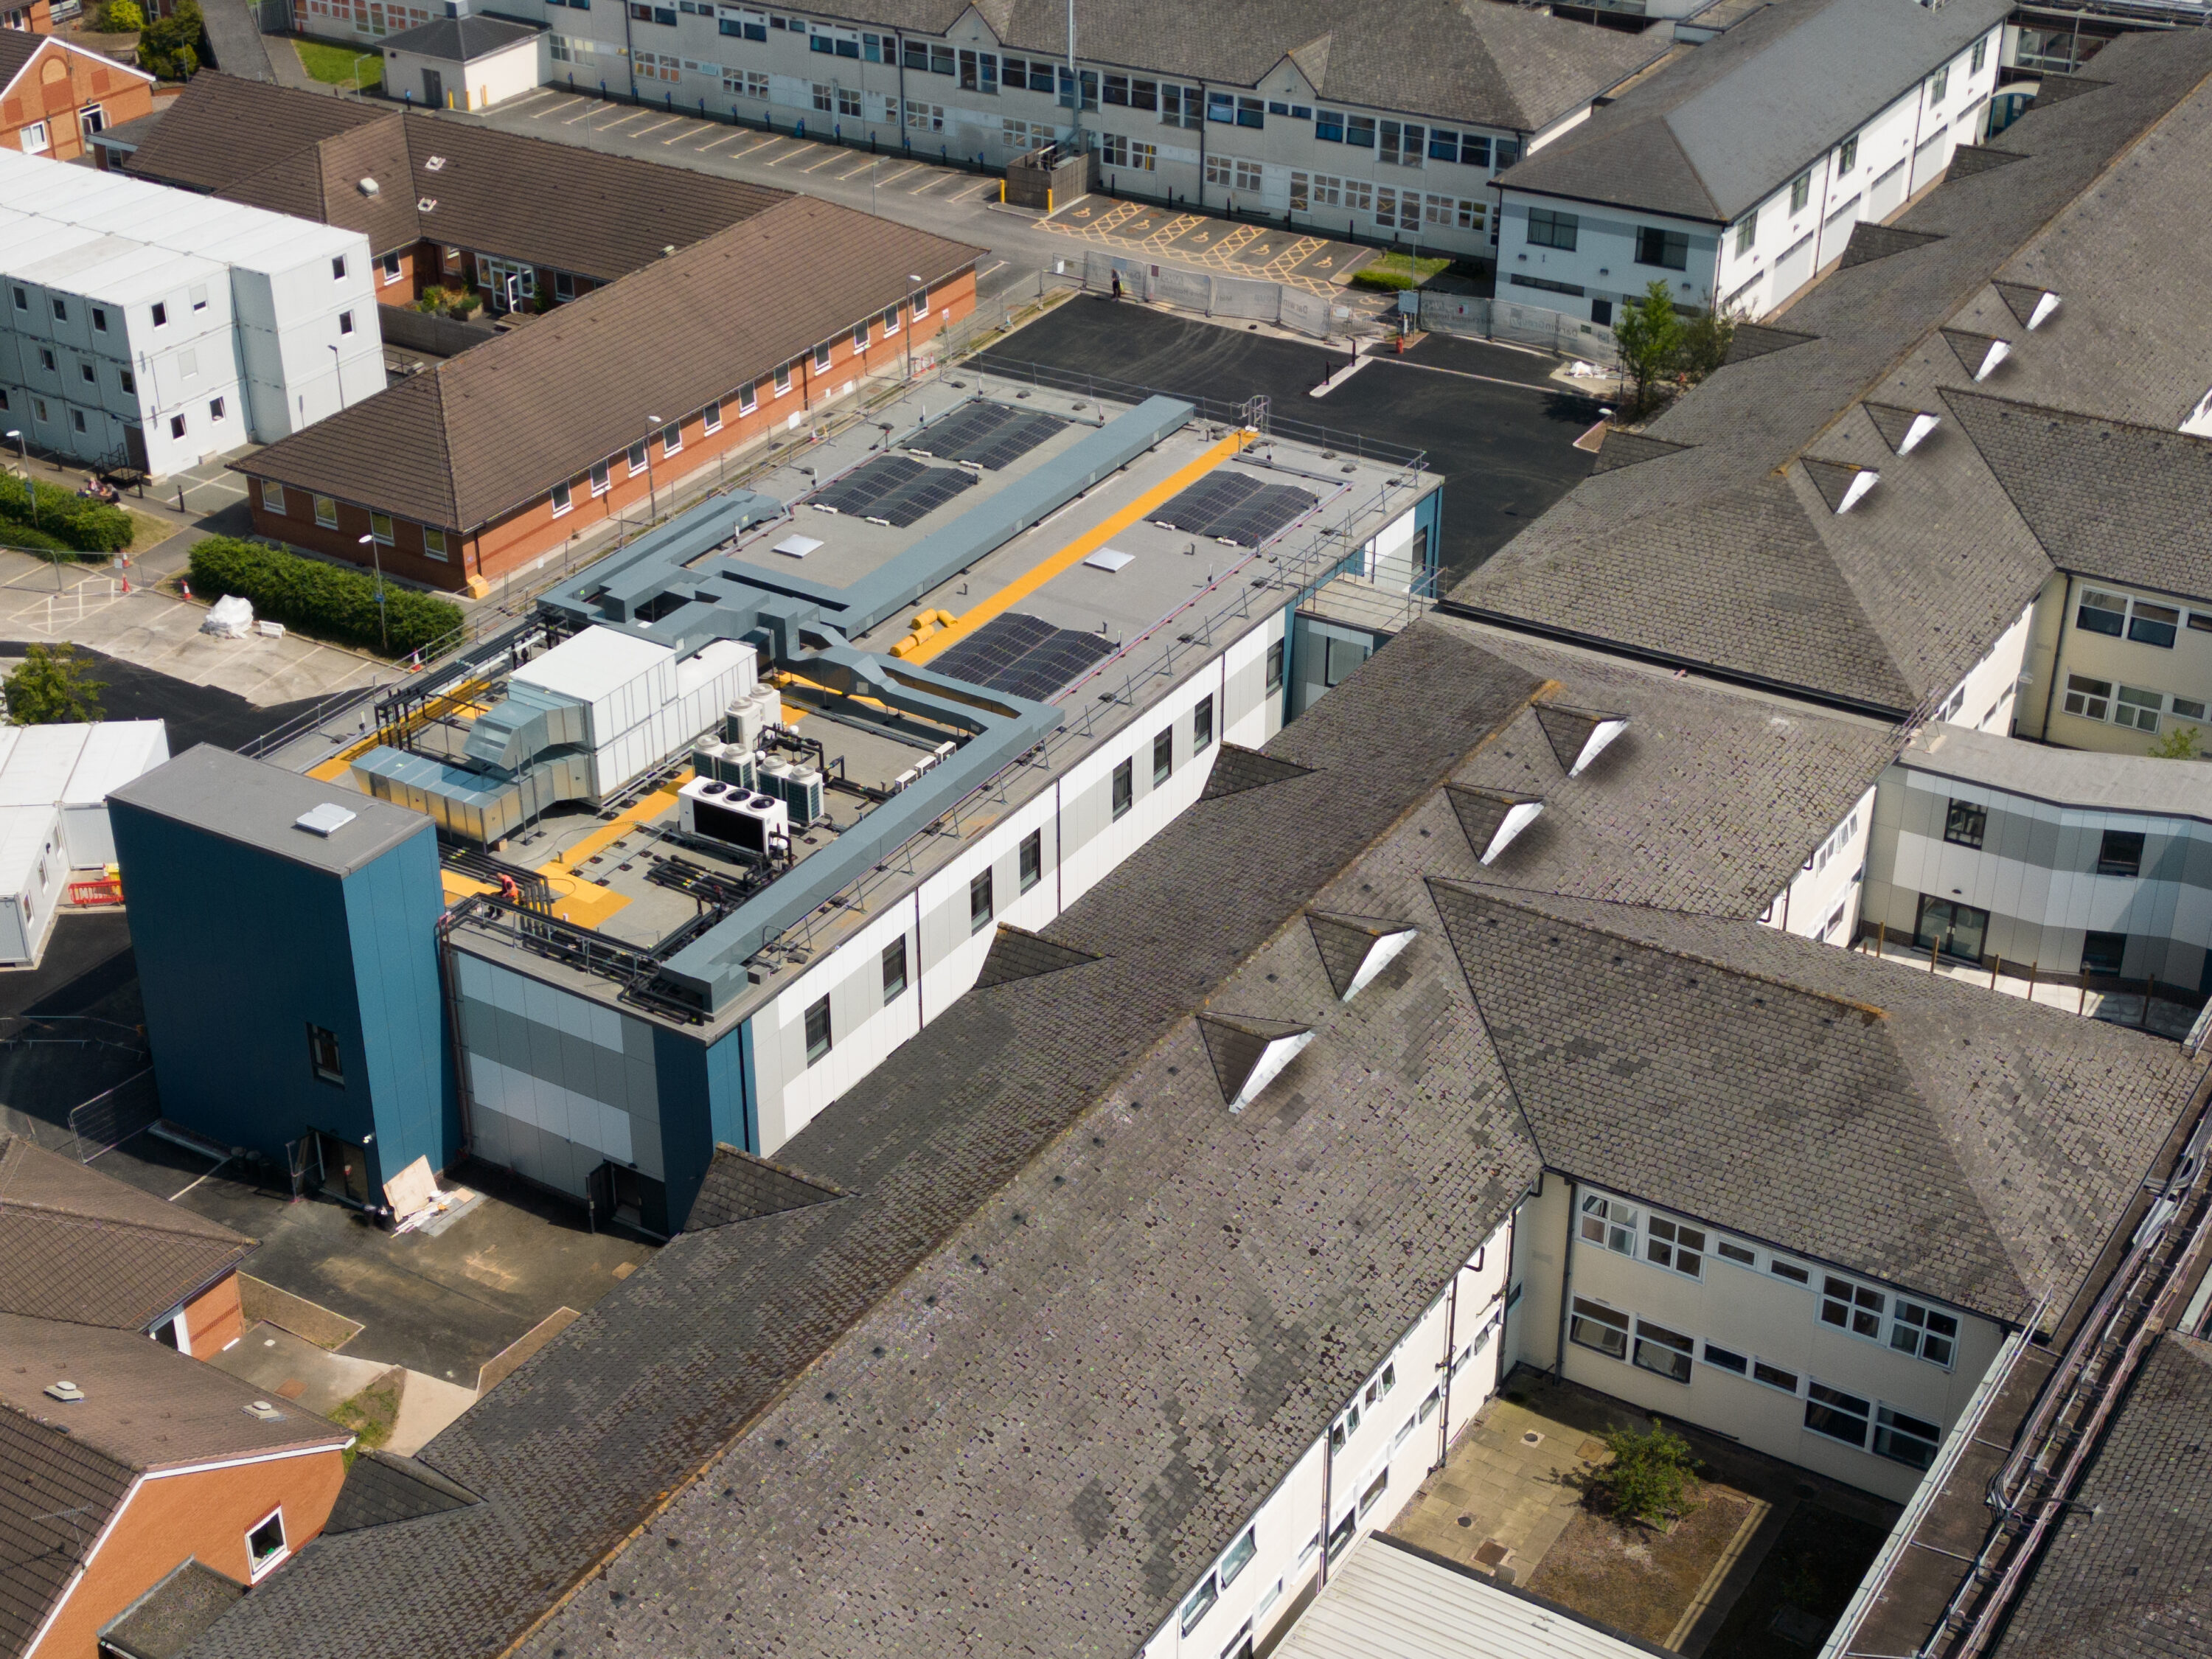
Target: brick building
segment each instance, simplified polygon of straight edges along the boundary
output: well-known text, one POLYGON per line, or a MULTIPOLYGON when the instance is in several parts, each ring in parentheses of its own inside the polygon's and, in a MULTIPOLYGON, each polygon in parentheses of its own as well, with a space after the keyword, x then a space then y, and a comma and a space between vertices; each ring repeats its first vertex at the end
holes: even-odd
POLYGON ((51 34, 52 31, 50 0, 27 0, 27 3, 17 3, 11 0, 9 3, 0 5, 0 27, 39 35, 51 34))
POLYGON ((150 113, 154 76, 51 35, 45 0, 32 9, 7 10, 8 24, 0 29, 0 147, 66 161, 87 155, 89 137, 107 127, 150 113))
POLYGON ((442 587, 477 590, 548 555, 580 531, 654 498, 687 474, 852 391, 865 376, 896 370, 911 348, 973 308, 976 248, 820 202, 796 197, 537 320, 441 363, 325 422, 234 463, 252 483, 252 514, 258 534, 339 557, 367 562, 366 536, 386 572, 442 587))

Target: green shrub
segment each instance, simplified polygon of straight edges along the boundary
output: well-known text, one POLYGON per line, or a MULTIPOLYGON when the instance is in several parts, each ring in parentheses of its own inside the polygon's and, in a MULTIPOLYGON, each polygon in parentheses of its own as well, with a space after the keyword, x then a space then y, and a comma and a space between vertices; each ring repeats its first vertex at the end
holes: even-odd
POLYGON ((1371 290, 1395 292, 1409 289, 1416 285, 1416 277, 1404 271, 1369 267, 1356 272, 1350 280, 1351 286, 1371 290))
MULTIPOLYGON (((376 601, 377 582, 371 574, 312 560, 262 544, 216 536, 204 539, 191 549, 189 577, 195 596, 210 601, 233 593, 249 599, 259 617, 374 652, 383 647, 376 601)), ((383 586, 390 654, 398 656, 436 645, 461 628, 463 613, 454 603, 387 581, 383 586)))
POLYGON ((49 723, 98 721, 105 714, 98 694, 106 689, 106 684, 89 678, 90 659, 78 657, 72 644, 63 642, 51 647, 37 643, 29 644, 24 660, 0 684, 9 719, 18 726, 49 723))
POLYGON ((141 7, 132 0, 107 0, 98 13, 98 27, 101 32, 112 33, 129 33, 140 32, 144 27, 145 20, 141 7))
POLYGON ((64 547, 88 553, 110 553, 129 547, 134 530, 128 514, 124 509, 82 496, 57 485, 37 483, 34 510, 27 480, 9 476, 0 479, 0 518, 24 524, 57 538, 64 547))
POLYGON ((1594 1484, 1618 1520, 1662 1522, 1686 1512, 1686 1492, 1697 1466, 1686 1441, 1662 1427, 1655 1416, 1648 1430, 1612 1429, 1602 1437, 1613 1460, 1598 1473, 1594 1484))
POLYGON ((15 550, 71 554, 75 551, 54 535, 9 517, 0 517, 0 545, 15 550))
POLYGON ((139 67, 165 81, 179 82, 189 79, 199 65, 204 28, 202 14, 196 0, 179 0, 172 15, 146 21, 138 46, 139 67))

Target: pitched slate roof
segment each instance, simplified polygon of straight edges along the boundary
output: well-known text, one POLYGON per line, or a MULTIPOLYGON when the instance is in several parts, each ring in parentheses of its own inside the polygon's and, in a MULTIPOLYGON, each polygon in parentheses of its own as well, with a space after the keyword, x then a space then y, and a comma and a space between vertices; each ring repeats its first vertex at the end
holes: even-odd
POLYGON ((536 38, 544 27, 471 14, 458 17, 437 16, 426 22, 384 37, 379 44, 384 52, 397 52, 465 64, 536 38))
POLYGON ((1971 442, 1940 430, 1906 458, 1895 457, 1861 401, 1942 412, 1940 392, 1973 386, 1942 331, 1945 327, 2013 341, 2012 355, 1981 392, 2172 428, 2203 394, 2203 363, 2212 359, 2212 318, 2172 299, 2212 257, 2212 226, 2171 215, 2172 195, 2212 167, 2212 36, 2187 31, 2116 40, 2099 59, 2110 86, 2026 116, 1996 140, 2021 161, 1941 185, 1899 222, 1939 238, 1827 276, 1789 310, 1787 331, 1741 329, 1729 363, 1652 424, 1651 437, 1687 448, 1592 476, 1454 590, 1447 608, 1899 718, 1939 702, 2026 610, 2054 566, 1971 442), (1832 512, 1798 461, 1807 458, 1881 470, 1882 484, 1845 515, 1832 512), (2058 291, 2063 304, 2033 334, 2017 321, 1992 279, 2058 291), (2142 253, 2128 262, 2101 257, 2118 238, 2142 253))
POLYGON ((2212 1650, 2212 1343, 2171 1330, 2155 1339, 1992 1651, 1998 1659, 2197 1659, 2212 1650))
POLYGON ((2177 1121, 2197 1075, 2172 1045, 1744 921, 1491 890, 1473 882, 1437 884, 1437 906, 1516 1096, 1551 1167, 2002 1320, 2023 1321, 2040 1297, 2062 1304, 2079 1285, 2177 1121))
POLYGON ((174 1659, 247 1590, 244 1584, 191 1557, 100 1632, 100 1646, 130 1659, 174 1659))
POLYGON ((351 1439, 349 1433, 283 1401, 268 1420, 246 1411, 258 1392, 246 1382, 134 1333, 0 1314, 0 1656, 10 1659, 25 1647, 141 1473, 210 1461, 316 1447, 341 1448, 351 1439), (78 1385, 84 1397, 67 1403, 46 1395, 44 1389, 64 1378, 78 1385))
POLYGON ((1886 764, 1895 738, 1866 723, 1777 711, 1737 693, 1436 619, 1411 628, 1267 748, 1274 781, 1200 801, 1041 935, 1088 960, 969 993, 780 1152, 779 1159, 846 1196, 685 1235, 422 1450, 421 1460, 486 1499, 472 1508, 323 1540, 211 1633, 202 1655, 349 1654, 400 1643, 430 1659, 495 1648, 580 1581, 581 1595, 526 1645, 533 1654, 604 1648, 607 1626, 661 1651, 736 1613, 751 1642, 794 1654, 1133 1649, 1523 1188, 1535 1161, 1426 894, 1425 875, 1478 872, 1441 796, 1445 781, 1540 772, 1559 826, 1500 860, 1519 878, 1620 886, 1754 914, 1886 764), (1316 1039, 1242 1115, 1228 1113, 1200 1017, 1310 1027, 1316 1039), (1347 1004, 1306 916, 1413 917, 1413 943, 1347 1004), (1534 697, 1630 714, 1632 728, 1579 778, 1566 781, 1529 701, 1534 697), (1231 1348, 1189 1334, 1195 1306, 1236 1308, 1244 1333, 1231 1348), (1402 1252, 1403 1272, 1372 1273, 1372 1249, 1402 1252), (1389 709, 1394 742, 1375 743, 1376 710, 1389 709))
POLYGON ((1897 3, 1893 0, 1772 0, 1703 46, 1624 92, 1617 100, 1500 175, 1501 188, 1616 204, 1725 224, 1759 204, 2008 15, 2008 0, 1953 0, 1940 8, 1897 3))
POLYGON ((686 247, 792 197, 787 191, 484 127, 202 71, 127 161, 131 173, 362 232, 378 253, 427 239, 607 282, 660 258, 665 247, 686 247), (376 181, 374 196, 359 188, 365 179, 376 181))
POLYGON ((933 288, 973 266, 983 250, 811 198, 796 197, 410 379, 235 463, 243 472, 465 534, 629 447, 655 412, 672 420, 701 409, 902 301, 916 272, 933 288))
POLYGON ((323 1530, 327 1535, 440 1514, 477 1502, 473 1494, 416 1460, 372 1448, 361 1450, 351 1464, 323 1530))
POLYGON ((0 1312, 140 1332, 232 1269, 257 1246, 254 1240, 20 1138, 0 1132, 0 1312))

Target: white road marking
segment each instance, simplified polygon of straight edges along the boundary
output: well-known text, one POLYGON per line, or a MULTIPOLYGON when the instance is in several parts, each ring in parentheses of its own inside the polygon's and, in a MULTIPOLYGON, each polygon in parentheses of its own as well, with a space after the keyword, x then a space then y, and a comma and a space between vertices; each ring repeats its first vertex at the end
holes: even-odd
POLYGON ((784 162, 809 153, 820 146, 810 142, 804 142, 799 149, 791 151, 766 164, 771 167, 780 166, 784 162))

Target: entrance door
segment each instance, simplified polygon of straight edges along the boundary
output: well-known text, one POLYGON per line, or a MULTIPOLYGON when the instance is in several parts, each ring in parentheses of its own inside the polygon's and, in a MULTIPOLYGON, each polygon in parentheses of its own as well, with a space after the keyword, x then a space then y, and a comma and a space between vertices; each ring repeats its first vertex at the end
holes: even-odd
POLYGON ((367 1209, 371 1204, 368 1155, 365 1148, 322 1132, 316 1132, 315 1137, 322 1172, 321 1189, 328 1194, 367 1209))
POLYGON ((530 308, 536 297, 534 267, 496 259, 486 259, 480 261, 483 285, 489 290, 491 311, 495 314, 530 308))
POLYGON ((79 120, 82 135, 87 139, 104 131, 106 126, 104 108, 97 105, 88 105, 79 111, 79 120))
POLYGON ((422 94, 426 107, 442 110, 444 104, 441 72, 426 68, 422 70, 422 94))
POLYGON ((148 453, 143 428, 138 423, 131 422, 125 425, 124 434, 127 461, 130 467, 143 474, 148 471, 148 453))
POLYGON ((1989 918, 1988 910, 1942 898, 1923 896, 1915 941, 1923 948, 1974 962, 1982 960, 1989 918))

